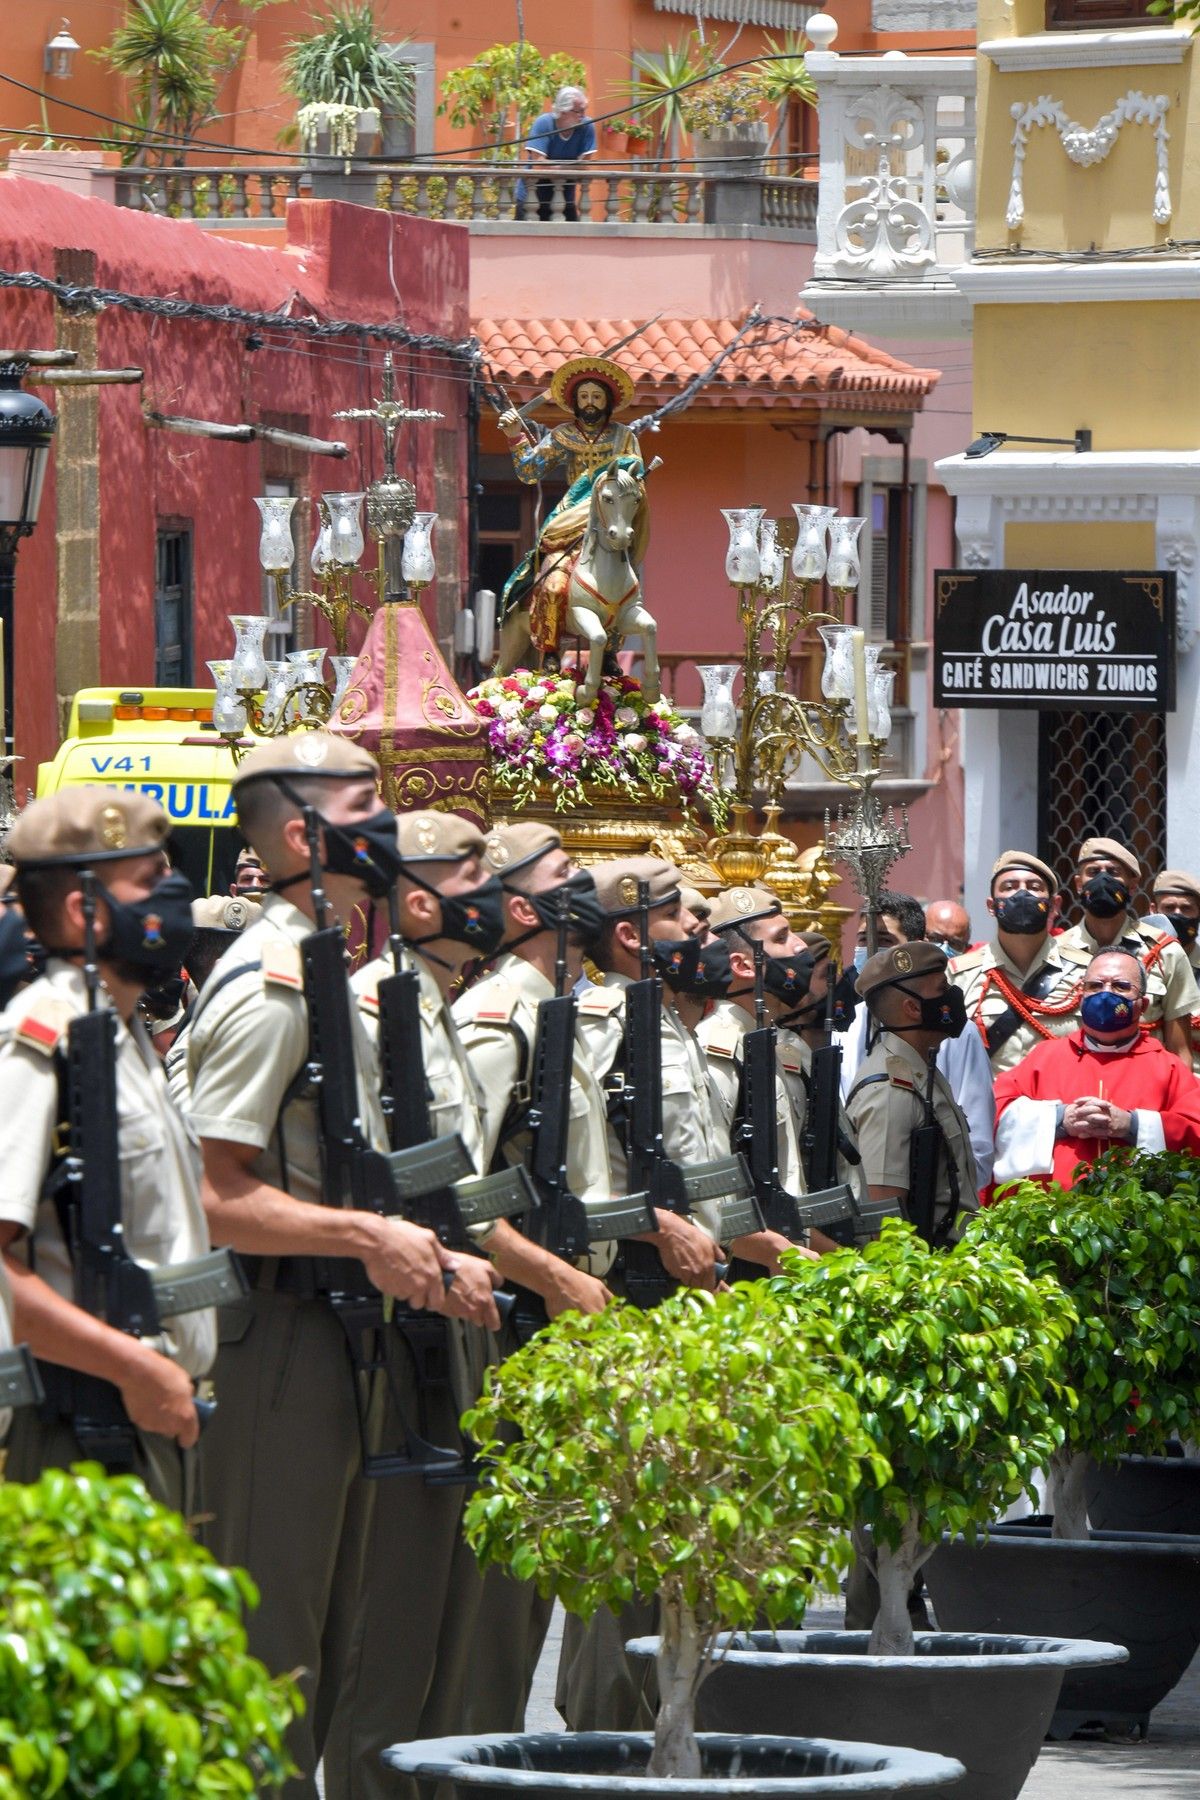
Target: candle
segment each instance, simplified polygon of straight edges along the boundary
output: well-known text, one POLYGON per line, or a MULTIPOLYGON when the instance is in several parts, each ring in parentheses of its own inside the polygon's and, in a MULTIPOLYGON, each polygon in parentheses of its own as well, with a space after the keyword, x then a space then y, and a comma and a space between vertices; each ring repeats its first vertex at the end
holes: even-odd
POLYGON ((857 746, 862 747, 870 745, 868 696, 865 645, 865 632, 860 628, 854 628, 851 632, 851 643, 854 677, 854 697, 856 736, 855 741, 857 746))

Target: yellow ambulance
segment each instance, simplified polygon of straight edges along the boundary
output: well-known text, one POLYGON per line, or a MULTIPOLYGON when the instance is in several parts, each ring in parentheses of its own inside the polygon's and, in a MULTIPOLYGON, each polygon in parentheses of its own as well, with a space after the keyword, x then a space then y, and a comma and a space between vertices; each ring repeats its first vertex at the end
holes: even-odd
POLYGON ((82 688, 73 699, 67 733, 52 761, 39 765, 36 793, 41 797, 75 785, 104 785, 140 791, 159 802, 173 822, 169 850, 174 864, 188 875, 198 895, 228 892, 242 839, 238 833, 230 786, 234 770, 232 752, 212 727, 213 690, 185 688, 82 688))

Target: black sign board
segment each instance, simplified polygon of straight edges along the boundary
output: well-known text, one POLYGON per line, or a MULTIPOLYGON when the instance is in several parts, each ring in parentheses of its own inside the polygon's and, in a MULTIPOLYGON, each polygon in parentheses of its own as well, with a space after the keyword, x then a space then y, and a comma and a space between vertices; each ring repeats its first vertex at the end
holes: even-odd
POLYGON ((941 707, 1042 708, 1168 712, 1175 707, 1175 573, 1169 572, 1006 570, 940 571, 935 574, 934 703, 941 707))

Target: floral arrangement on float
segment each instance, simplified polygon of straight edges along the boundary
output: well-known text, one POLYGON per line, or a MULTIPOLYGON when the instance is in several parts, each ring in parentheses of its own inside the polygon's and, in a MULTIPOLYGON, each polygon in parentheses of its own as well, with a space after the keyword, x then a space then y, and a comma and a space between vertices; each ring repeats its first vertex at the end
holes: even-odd
POLYGON ((605 675, 594 704, 581 704, 583 685, 567 674, 518 669, 508 675, 490 677, 469 691, 468 699, 488 724, 494 794, 516 809, 550 797, 557 812, 593 803, 598 798, 625 798, 644 805, 647 800, 679 807, 687 814, 704 809, 719 825, 725 808, 700 734, 666 698, 649 701, 637 679, 622 675, 605 675))

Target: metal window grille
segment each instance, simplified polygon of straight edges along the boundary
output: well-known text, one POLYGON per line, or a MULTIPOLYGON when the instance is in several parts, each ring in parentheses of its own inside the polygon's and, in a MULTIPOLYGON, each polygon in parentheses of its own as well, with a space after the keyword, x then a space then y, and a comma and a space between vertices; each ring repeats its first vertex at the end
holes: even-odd
POLYGON ((1058 873, 1063 889, 1069 893, 1079 844, 1092 835, 1108 836, 1129 845, 1146 871, 1157 872, 1166 865, 1166 825, 1167 803, 1165 722, 1162 714, 1046 710, 1039 712, 1039 769, 1038 854, 1058 873))
POLYGON ((192 537, 190 525, 158 528, 156 541, 155 630, 155 686, 186 687, 192 680, 192 537))

